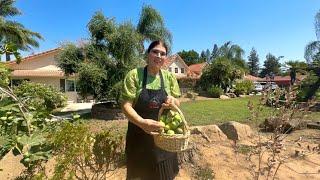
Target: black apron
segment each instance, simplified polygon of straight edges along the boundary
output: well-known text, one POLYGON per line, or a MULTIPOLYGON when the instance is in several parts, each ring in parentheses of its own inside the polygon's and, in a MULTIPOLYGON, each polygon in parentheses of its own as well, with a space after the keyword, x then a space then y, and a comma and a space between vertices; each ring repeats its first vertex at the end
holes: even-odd
MULTIPOLYGON (((139 127, 129 121, 126 139, 126 146, 127 176, 128 180, 136 178, 140 178, 142 180, 170 180, 174 178, 178 172, 178 166, 177 153, 168 152, 161 149, 155 146, 154 142, 153 137, 145 132, 139 127)), ((161 71, 159 72, 160 76, 161 84, 161 88, 158 90, 146 89, 147 75, 147 66, 144 69, 142 89, 141 93, 134 107, 135 111, 143 118, 148 119, 158 120, 158 114, 161 107, 162 103, 164 103, 167 96, 164 86, 164 82, 163 77, 161 71)))

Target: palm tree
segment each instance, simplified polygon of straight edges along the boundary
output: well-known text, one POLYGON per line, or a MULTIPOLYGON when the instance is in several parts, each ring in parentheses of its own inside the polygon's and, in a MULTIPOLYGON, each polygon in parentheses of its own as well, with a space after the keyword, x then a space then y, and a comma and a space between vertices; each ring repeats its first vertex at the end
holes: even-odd
POLYGON ((150 6, 143 6, 139 21, 137 25, 137 31, 141 34, 143 35, 143 40, 142 45, 144 41, 148 41, 148 42, 161 39, 167 43, 169 51, 170 51, 172 42, 172 36, 169 30, 166 29, 163 18, 158 11, 153 8, 150 6))
POLYGON ((220 57, 227 57, 229 59, 242 59, 243 53, 244 55, 244 51, 239 45, 235 44, 231 44, 233 43, 230 41, 228 41, 219 48, 218 53, 220 57))
MULTIPOLYGON (((37 40, 42 39, 43 39, 41 35, 39 33, 33 32, 25 28, 22 24, 15 21, 7 20, 6 19, 6 18, 11 17, 18 15, 22 14, 21 13, 17 8, 13 6, 14 0, 0 0, 0 45, 3 50, 5 45, 14 46, 19 50, 27 51, 32 49, 32 47, 39 47, 39 44, 37 40)), ((6 53, 5 51, 6 57, 6 61, 10 61, 10 55, 14 53, 8 51, 6 53)))
POLYGON ((318 59, 317 58, 317 54, 320 53, 320 11, 316 14, 315 19, 315 25, 316 35, 318 40, 310 42, 306 47, 305 50, 305 59, 306 59, 308 64, 312 64, 313 60, 320 60, 318 59))

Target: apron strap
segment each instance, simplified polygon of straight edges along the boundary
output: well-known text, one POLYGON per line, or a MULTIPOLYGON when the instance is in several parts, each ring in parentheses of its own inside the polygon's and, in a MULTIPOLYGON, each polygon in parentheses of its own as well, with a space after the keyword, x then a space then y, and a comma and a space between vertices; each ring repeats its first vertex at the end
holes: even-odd
MULTIPOLYGON (((147 67, 146 65, 144 69, 143 80, 143 84, 142 85, 143 89, 146 89, 147 75, 148 74, 147 71, 147 67)), ((159 72, 161 84, 161 89, 164 90, 165 89, 163 76, 162 75, 161 69, 160 68, 159 72)))

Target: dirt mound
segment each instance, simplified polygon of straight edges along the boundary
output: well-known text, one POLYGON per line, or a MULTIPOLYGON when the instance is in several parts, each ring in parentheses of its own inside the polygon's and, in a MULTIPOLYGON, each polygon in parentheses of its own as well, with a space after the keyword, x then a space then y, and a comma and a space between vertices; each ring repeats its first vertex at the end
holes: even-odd
MULTIPOLYGON (((237 141, 229 140, 216 125, 210 126, 200 126, 192 128, 192 134, 190 138, 190 149, 183 154, 180 155, 182 164, 176 180, 195 179, 254 179, 253 176, 259 165, 258 156, 253 154, 257 149, 257 145, 259 141, 264 144, 269 143, 271 134, 267 133, 260 134, 260 138, 256 136, 257 132, 254 132, 255 136, 249 140, 243 141, 237 141)), ((320 130, 314 130, 306 129, 304 130, 297 130, 290 134, 282 141, 283 147, 280 154, 284 159, 283 163, 277 171, 275 179, 320 179, 320 130)), ((19 162, 20 158, 10 153, 0 161, 0 179, 12 179, 17 176, 25 169, 19 162)), ((108 179, 125 179, 126 175, 126 168, 124 166, 108 174, 108 179)), ((265 153, 262 157, 260 179, 266 179, 267 173, 268 172, 266 163, 271 154, 265 153)), ((54 160, 49 160, 46 167, 48 174, 53 174, 54 160)), ((273 170, 271 176, 276 172, 273 170)))

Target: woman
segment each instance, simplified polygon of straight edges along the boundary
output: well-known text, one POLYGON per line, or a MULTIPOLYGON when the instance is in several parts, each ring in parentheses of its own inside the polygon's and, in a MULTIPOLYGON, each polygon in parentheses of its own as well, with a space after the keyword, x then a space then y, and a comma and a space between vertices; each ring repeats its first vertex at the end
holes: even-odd
POLYGON ((157 132, 163 128, 157 120, 158 113, 161 106, 169 106, 172 104, 180 105, 179 100, 175 98, 180 96, 180 90, 175 76, 166 70, 161 70, 167 55, 167 47, 165 43, 161 41, 153 41, 147 50, 147 66, 142 68, 138 68, 130 71, 125 77, 122 92, 122 107, 123 111, 129 120, 126 141, 127 175, 127 179, 139 179, 143 180, 158 179, 173 179, 179 171, 178 167, 177 154, 165 151, 155 146, 152 135, 153 132, 157 132))

